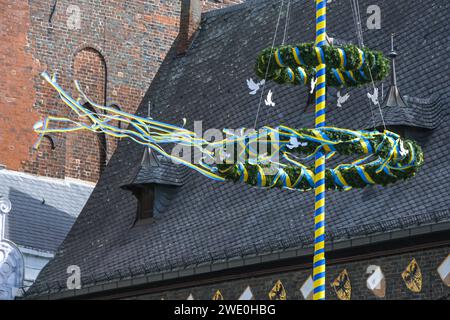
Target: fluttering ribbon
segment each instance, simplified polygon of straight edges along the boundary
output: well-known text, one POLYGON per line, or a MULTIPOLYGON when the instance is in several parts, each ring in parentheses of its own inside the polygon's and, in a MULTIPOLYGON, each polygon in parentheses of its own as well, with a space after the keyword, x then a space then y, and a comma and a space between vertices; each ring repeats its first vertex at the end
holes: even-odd
POLYGON ((326 126, 310 129, 296 129, 281 125, 277 127, 264 126, 257 132, 245 133, 245 128, 235 131, 224 129, 225 139, 212 142, 207 141, 193 132, 183 128, 97 104, 86 96, 77 82, 76 87, 82 97, 100 112, 91 111, 74 99, 58 85, 55 78, 50 77, 46 72, 41 75, 57 91, 63 101, 79 117, 79 121, 66 118, 50 116, 35 124, 34 129, 40 136, 35 146, 37 148, 43 136, 52 133, 69 133, 81 130, 87 130, 119 138, 128 138, 139 144, 146 146, 177 163, 184 165, 216 181, 237 181, 265 188, 282 188, 306 191, 314 188, 314 169, 301 162, 311 160, 320 153, 325 153, 328 158, 334 154, 357 154, 364 156, 349 164, 342 164, 333 169, 324 170, 325 176, 330 176, 331 181, 327 182, 326 189, 347 190, 373 184, 388 184, 414 175, 423 163, 423 155, 419 146, 411 140, 403 141, 398 134, 388 131, 358 131, 326 126), (169 153, 160 145, 175 144, 198 149, 207 158, 215 160, 214 164, 207 164, 203 161, 196 163, 169 153), (236 156, 231 160, 217 161, 228 151, 235 152, 236 156), (258 155, 258 148, 264 144, 270 152, 266 155, 258 155), (119 122, 128 124, 126 129, 113 124, 119 122), (291 138, 297 139, 298 145, 291 145, 291 138), (400 146, 404 145, 403 156, 400 146))

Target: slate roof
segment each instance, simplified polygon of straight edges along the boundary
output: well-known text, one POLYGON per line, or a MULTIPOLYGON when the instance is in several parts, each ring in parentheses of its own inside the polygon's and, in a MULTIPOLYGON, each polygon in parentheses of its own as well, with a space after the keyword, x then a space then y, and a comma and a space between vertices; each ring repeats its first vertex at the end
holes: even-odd
POLYGON ((445 107, 445 101, 442 96, 437 95, 433 95, 427 98, 420 98, 405 96, 403 96, 406 105, 405 107, 395 106, 389 107, 381 105, 383 112, 383 119, 377 110, 374 110, 374 117, 366 124, 365 128, 374 128, 372 127, 382 128, 383 124, 383 120, 387 125, 394 126, 398 125, 430 130, 438 127, 445 119, 445 114, 447 110, 445 107))
POLYGON ((128 189, 134 185, 155 184, 178 186, 183 185, 190 172, 190 170, 184 166, 178 165, 159 154, 152 152, 149 148, 143 147, 141 151, 142 157, 141 163, 131 173, 130 178, 122 187, 128 189))
POLYGON ((94 185, 63 180, 45 178, 3 169, 0 173, 0 196, 6 197, 11 201, 12 209, 8 215, 5 234, 6 238, 21 246, 38 250, 54 253, 66 236, 82 209, 93 189, 94 185))
MULTIPOLYGON (((133 228, 137 202, 130 192, 121 188, 130 173, 141 161, 141 147, 127 140, 122 140, 97 186, 56 256, 43 270, 31 292, 40 292, 44 284, 59 280, 65 283, 67 264, 78 264, 83 271, 85 284, 98 280, 111 280, 127 274, 137 275, 146 271, 163 272, 173 268, 211 262, 238 256, 263 253, 285 248, 311 245, 312 236, 313 193, 261 189, 237 183, 221 183, 212 181, 197 173, 190 174, 166 209, 152 224, 133 228)), ((447 0, 403 1, 378 0, 382 15, 382 29, 364 31, 366 46, 388 53, 390 49, 390 33, 396 32, 397 67, 398 85, 403 94, 428 99, 432 94, 439 97, 439 121, 418 136, 425 152, 425 165, 415 178, 386 188, 375 186, 360 190, 327 193, 327 236, 337 241, 355 236, 412 227, 418 224, 437 223, 450 220, 450 197, 445 196, 450 188, 450 155, 448 148, 450 58, 447 38, 449 33, 447 0)), ((170 53, 148 91, 137 113, 145 115, 148 102, 152 102, 153 118, 170 123, 181 123, 182 118, 188 119, 187 127, 193 129, 193 120, 203 120, 203 129, 252 127, 260 96, 249 95, 245 79, 255 78, 253 69, 257 53, 271 44, 280 2, 260 0, 204 15, 201 29, 186 56, 176 58, 170 53)), ((282 86, 269 82, 267 88, 274 92, 275 107, 262 106, 258 125, 273 125, 283 124, 296 127, 310 127, 314 124, 313 106, 303 113, 308 88, 282 86)), ((363 128, 372 121, 370 104, 365 87, 350 90, 351 98, 341 108, 337 108, 335 96, 330 92, 327 119, 330 125, 355 129, 363 128)), ((286 43, 310 42, 314 36, 314 7, 312 1, 293 0, 286 43)), ((327 24, 330 36, 356 42, 349 1, 334 1, 329 5, 327 24)), ((280 27, 276 43, 281 44, 284 29, 280 27)), ((372 1, 360 0, 360 8, 366 8, 372 1)))

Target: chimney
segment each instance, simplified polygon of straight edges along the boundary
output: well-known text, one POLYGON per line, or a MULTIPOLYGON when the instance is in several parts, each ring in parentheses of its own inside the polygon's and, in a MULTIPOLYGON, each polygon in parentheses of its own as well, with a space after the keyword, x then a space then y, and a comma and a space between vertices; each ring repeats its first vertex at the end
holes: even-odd
POLYGON ((178 38, 177 53, 178 55, 182 55, 186 53, 191 43, 193 36, 200 26, 202 9, 202 0, 181 0, 181 16, 179 36, 178 38))

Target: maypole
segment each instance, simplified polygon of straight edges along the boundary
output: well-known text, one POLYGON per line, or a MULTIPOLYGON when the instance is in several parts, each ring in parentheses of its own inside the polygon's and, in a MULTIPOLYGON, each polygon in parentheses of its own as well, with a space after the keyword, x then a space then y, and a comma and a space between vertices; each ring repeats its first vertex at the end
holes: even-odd
POLYGON ((258 57, 255 72, 261 79, 274 81, 281 84, 304 85, 315 84, 315 129, 292 128, 281 125, 275 128, 266 126, 257 134, 228 136, 229 130, 224 129, 227 139, 211 142, 203 139, 187 129, 96 104, 86 96, 76 82, 76 87, 82 97, 97 109, 105 112, 94 113, 87 109, 63 90, 56 81, 55 77, 43 72, 42 77, 55 88, 64 102, 79 115, 89 118, 91 125, 67 118, 49 117, 35 124, 34 131, 40 134, 36 147, 45 135, 58 132, 72 132, 78 130, 87 130, 97 133, 103 133, 118 138, 128 138, 139 144, 147 146, 162 155, 217 181, 240 181, 247 184, 264 188, 278 188, 305 191, 315 189, 313 280, 313 300, 324 300, 326 272, 325 253, 325 190, 348 190, 376 184, 385 186, 414 176, 424 163, 423 152, 418 144, 389 131, 357 131, 326 126, 326 84, 337 88, 358 86, 383 80, 389 73, 389 61, 381 52, 352 45, 337 47, 327 45, 326 32, 326 0, 316 0, 316 38, 314 43, 305 43, 294 46, 283 44, 275 48, 273 39, 272 47, 262 50, 258 57), (270 156, 264 157, 256 163, 248 160, 210 165, 202 162, 198 164, 169 154, 161 145, 174 143, 198 149, 208 159, 220 158, 226 153, 224 148, 235 148, 249 154, 255 154, 251 146, 261 142, 275 146, 284 160, 270 156), (335 152, 346 156, 354 154, 361 158, 346 164, 341 164, 334 168, 325 169, 325 158, 335 152), (265 174, 268 163, 279 165, 276 173, 265 174), (308 166, 297 161, 300 155, 304 160, 315 159, 315 166, 308 166), (112 125, 117 122, 130 124, 127 129, 112 125))
MULTIPOLYGON (((329 150, 322 150, 316 154, 315 161, 315 173, 314 177, 315 187, 315 203, 314 226, 314 245, 313 274, 314 300, 325 300, 325 271, 326 267, 325 256, 325 156, 324 152, 329 150)), ((315 99, 315 127, 320 128, 326 126, 326 68, 324 56, 321 47, 326 44, 326 0, 316 0, 316 31, 315 48, 319 62, 316 68, 316 78, 317 76, 315 99)))

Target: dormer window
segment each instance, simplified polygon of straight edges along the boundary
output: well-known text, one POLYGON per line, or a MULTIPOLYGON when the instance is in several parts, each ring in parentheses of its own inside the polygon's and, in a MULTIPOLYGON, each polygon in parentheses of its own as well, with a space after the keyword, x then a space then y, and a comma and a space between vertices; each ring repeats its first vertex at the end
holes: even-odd
POLYGON ((380 113, 375 113, 370 121, 366 124, 365 128, 371 130, 375 129, 381 132, 385 129, 395 133, 406 139, 412 139, 424 146, 429 138, 429 132, 438 126, 442 117, 440 116, 443 106, 439 96, 432 96, 428 98, 417 98, 409 96, 402 96, 398 87, 397 82, 396 68, 395 59, 398 53, 394 50, 393 37, 391 39, 392 46, 389 55, 391 58, 391 83, 389 89, 380 106, 380 113))
POLYGON ((138 203, 137 204, 136 223, 147 220, 153 218, 154 210, 155 191, 155 187, 152 183, 147 185, 143 185, 132 189, 133 194, 137 199, 138 203))
POLYGON ((185 178, 189 172, 187 168, 179 166, 170 161, 160 157, 148 148, 143 148, 143 152, 140 163, 136 165, 134 169, 130 173, 129 182, 121 187, 131 192, 137 200, 137 208, 135 221, 134 225, 155 221, 160 218, 163 213, 167 208, 176 194, 179 187, 183 186, 185 178))

